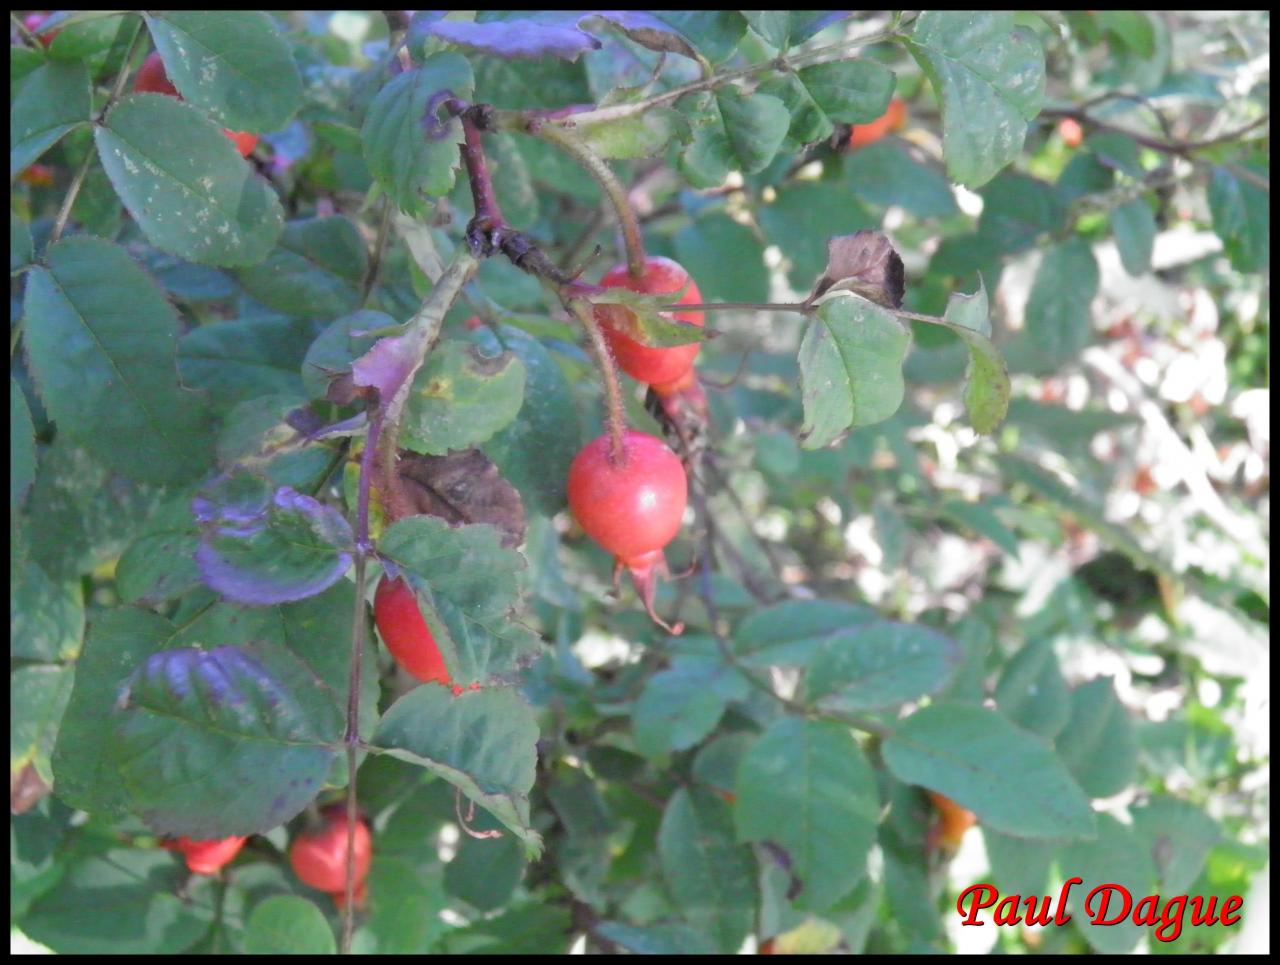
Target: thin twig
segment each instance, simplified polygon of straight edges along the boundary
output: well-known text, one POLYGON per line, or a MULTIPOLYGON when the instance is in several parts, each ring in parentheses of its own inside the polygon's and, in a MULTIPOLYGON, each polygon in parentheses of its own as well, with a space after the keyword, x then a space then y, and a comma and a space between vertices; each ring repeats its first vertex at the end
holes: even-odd
POLYGON ((376 285, 385 251, 392 217, 393 207, 389 197, 383 196, 383 211, 368 271, 364 282, 361 301, 361 306, 365 307, 376 285))
POLYGON ((564 306, 579 319, 587 333, 591 348, 601 375, 606 394, 607 414, 607 425, 611 440, 610 461, 617 465, 624 459, 623 436, 625 429, 625 418, 621 388, 612 356, 590 303, 583 299, 572 298, 564 306))

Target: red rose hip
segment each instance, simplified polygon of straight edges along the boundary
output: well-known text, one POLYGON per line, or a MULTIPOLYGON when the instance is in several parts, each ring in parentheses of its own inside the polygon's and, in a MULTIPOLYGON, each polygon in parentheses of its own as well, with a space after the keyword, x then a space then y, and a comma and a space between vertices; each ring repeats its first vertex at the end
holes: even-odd
MULTIPOLYGON (((325 811, 323 827, 300 833, 294 840, 289 850, 290 865, 299 879, 310 887, 333 894, 345 893, 347 834, 345 813, 339 808, 325 811)), ((364 819, 357 819, 353 846, 354 873, 357 894, 370 868, 372 857, 372 836, 364 819)))
POLYGON ((681 460, 657 437, 629 429, 624 433, 621 458, 613 460, 611 438, 607 433, 586 445, 575 458, 569 470, 567 486, 570 511, 589 536, 615 557, 615 581, 622 568, 627 568, 651 618, 672 633, 680 633, 681 626, 670 627, 655 614, 652 604, 658 576, 667 575, 663 549, 679 532, 687 499, 688 482, 681 460))
MULTIPOLYGON (((605 338, 619 367, 638 381, 654 384, 670 383, 679 379, 690 370, 700 349, 699 343, 667 347, 648 347, 624 334, 619 324, 625 325, 632 313, 621 306, 596 306, 595 313, 605 338)), ((680 291, 687 283, 688 287, 678 304, 696 304, 701 302, 701 294, 685 269, 675 261, 661 256, 646 257, 644 274, 638 279, 632 276, 625 265, 616 266, 602 277, 600 283, 604 288, 622 288, 648 294, 659 294, 680 291)), ((671 314, 673 318, 700 327, 705 324, 702 312, 679 312, 671 314)))
MULTIPOLYGON (((167 76, 161 56, 158 52, 152 52, 140 67, 134 83, 134 90, 138 92, 151 92, 182 99, 181 95, 167 76)), ((259 135, 247 132, 235 132, 224 128, 223 133, 233 144, 242 157, 247 157, 258 143, 259 135)))
POLYGON ((414 589, 402 579, 389 579, 384 576, 375 593, 374 607, 375 621, 382 638, 399 665, 418 680, 449 685, 450 676, 442 654, 421 612, 414 589))
POLYGON ((233 837, 221 839, 197 841, 183 836, 165 845, 183 854, 190 872, 202 875, 214 875, 235 858, 247 840, 247 837, 233 837))

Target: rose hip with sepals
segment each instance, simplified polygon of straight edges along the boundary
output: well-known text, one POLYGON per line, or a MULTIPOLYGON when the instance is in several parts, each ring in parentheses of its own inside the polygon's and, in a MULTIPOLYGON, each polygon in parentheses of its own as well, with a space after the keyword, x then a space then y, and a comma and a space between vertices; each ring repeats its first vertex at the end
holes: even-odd
MULTIPOLYGON (((655 385, 674 382, 689 372, 700 349, 698 342, 664 348, 645 346, 620 330, 630 321, 631 311, 621 306, 598 305, 594 311, 611 352, 622 370, 639 381, 655 385)), ((659 256, 645 258, 645 270, 640 278, 632 277, 625 264, 614 267, 601 278, 600 285, 606 288, 622 288, 646 294, 660 294, 676 292, 688 285, 678 304, 697 304, 702 300, 697 286, 683 267, 671 259, 659 256)), ((702 312, 678 312, 670 314, 674 319, 700 327, 705 324, 702 312)))
POLYGON ((658 577, 668 575, 663 549, 679 532, 687 499, 688 485, 685 470, 679 458, 657 437, 629 429, 623 433, 620 457, 614 459, 612 438, 607 434, 587 444, 576 456, 569 470, 567 486, 570 510, 585 532, 615 558, 615 583, 623 568, 627 569, 651 619, 671 633, 680 633, 682 626, 671 627, 657 616, 652 605, 658 577))

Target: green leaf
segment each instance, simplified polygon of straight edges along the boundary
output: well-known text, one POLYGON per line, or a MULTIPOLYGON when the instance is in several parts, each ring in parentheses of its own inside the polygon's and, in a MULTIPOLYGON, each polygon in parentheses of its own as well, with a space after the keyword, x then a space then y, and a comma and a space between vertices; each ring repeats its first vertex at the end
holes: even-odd
POLYGON ((924 626, 881 621, 874 621, 831 635, 809 661, 805 678, 804 699, 826 710, 853 713, 890 708, 939 691, 949 683, 961 661, 961 651, 953 640, 924 626))
POLYGON ((210 114, 214 120, 233 130, 261 133, 282 129, 302 104, 302 80, 288 43, 277 35, 272 18, 263 12, 222 10, 210 11, 179 10, 145 15, 153 41, 163 59, 167 76, 186 101, 210 114))
POLYGON ((316 796, 335 761, 344 717, 311 666, 280 644, 254 641, 241 646, 166 650, 149 657, 130 678, 113 707, 114 736, 108 754, 133 810, 156 832, 201 840, 265 832, 297 815, 316 796), (274 775, 270 783, 259 780, 262 774, 274 775))
POLYGON ((1050 639, 1027 642, 1002 669, 995 693, 996 704, 1001 713, 1018 725, 1050 739, 1058 735, 1066 725, 1071 714, 1071 699, 1067 684, 1063 677, 1050 639))
POLYGON ((61 434, 43 454, 27 505, 29 517, 40 521, 40 526, 28 529, 31 558, 42 566, 53 579, 75 578, 118 556, 158 506, 162 490, 113 475, 61 434))
POLYGON ((979 290, 972 295, 953 293, 949 296, 945 317, 948 323, 945 327, 961 338, 969 352, 964 399, 974 429, 979 433, 990 434, 1003 422, 1008 410, 1011 393, 1011 385, 1004 359, 991 340, 991 329, 985 285, 980 285, 979 290))
POLYGON ((961 704, 933 704, 905 718, 883 745, 884 760, 893 774, 903 781, 937 791, 976 813, 981 824, 1024 838, 1066 839, 1093 835, 1096 822, 1087 798, 1045 739, 1017 727, 991 709, 961 704), (1008 793, 1010 786, 1021 789, 1017 795, 1008 793))
POLYGON ((791 116, 785 104, 777 98, 766 94, 739 95, 733 88, 725 87, 717 92, 716 99, 732 156, 736 158, 739 169, 746 173, 754 173, 766 167, 775 155, 790 126, 791 116))
POLYGON ((11 106, 11 180, 33 163, 70 131, 89 122, 92 108, 90 96, 90 79, 84 63, 45 63, 25 77, 11 106))
POLYGON ((677 922, 661 922, 639 927, 616 921, 605 921, 596 926, 595 931, 602 937, 635 954, 678 955, 713 955, 716 951, 706 934, 686 924, 677 922))
POLYGON ((109 717, 121 687, 137 665, 164 649, 173 631, 172 623, 156 614, 133 607, 103 611, 93 620, 77 666, 75 684, 52 757, 52 767, 59 798, 70 805, 87 811, 122 814, 126 803, 124 788, 107 752, 112 743, 109 717))
POLYGON ((478 346, 454 339, 445 339, 435 347, 415 376, 406 404, 400 440, 402 446, 417 452, 440 455, 484 442, 512 422, 522 407, 525 391, 525 368, 519 357, 512 352, 489 357, 478 346))
POLYGON ((37 458, 32 420, 24 392, 11 374, 10 441, 11 511, 18 506, 35 477, 37 458))
MULTIPOLYGON (((1086 899, 1094 889, 1104 884, 1122 886, 1139 902, 1138 896, 1150 895, 1157 875, 1152 860, 1131 827, 1125 825, 1109 814, 1099 814, 1096 839, 1074 842, 1057 856, 1060 867, 1071 869, 1070 875, 1078 875, 1083 881, 1072 888, 1067 900, 1067 911, 1081 923, 1090 919, 1085 908, 1086 899)), ((1135 923, 1131 915, 1115 924, 1104 927, 1093 926, 1080 929, 1085 939, 1095 951, 1106 954, 1131 953, 1147 933, 1146 927, 1135 923)), ((1109 922, 1118 917, 1121 901, 1119 894, 1111 894, 1105 905, 1100 892, 1089 904, 1096 913, 1105 907, 1105 920, 1109 922)))
POLYGON ((1012 557, 1017 558, 1019 554, 1017 537, 1000 519, 992 509, 982 503, 974 503, 957 500, 948 500, 939 507, 941 513, 968 529, 989 539, 1012 557))
POLYGON ((334 934, 324 915, 313 901, 294 895, 274 895, 257 904, 250 915, 244 933, 244 949, 245 954, 285 955, 308 954, 327 955, 336 953, 334 934))
POLYGON ((117 590, 123 602, 153 604, 176 598, 202 583, 193 557, 199 544, 199 531, 191 511, 189 494, 182 494, 161 507, 147 522, 144 529, 121 556, 115 572, 117 590))
POLYGON ((893 315, 860 297, 842 294, 823 302, 804 334, 799 355, 805 416, 801 432, 802 448, 815 449, 828 445, 847 429, 881 422, 896 413, 906 392, 901 367, 910 341, 909 332, 893 315))
POLYGON ((117 104, 94 134, 99 155, 113 186, 130 213, 154 247, 195 262, 219 266, 252 265, 265 257, 278 239, 283 225, 280 203, 271 187, 257 176, 218 126, 176 98, 157 94, 132 94, 117 104))
POLYGON ((885 113, 896 84, 895 74, 877 61, 866 59, 851 59, 820 64, 800 69, 797 76, 819 108, 833 121, 856 124, 870 123, 885 113))
POLYGON ((539 642, 530 630, 513 618, 519 594, 517 577, 527 564, 518 552, 500 547, 501 533, 492 526, 477 524, 454 528, 437 517, 417 516, 400 520, 387 529, 377 544, 380 555, 396 564, 417 590, 420 607, 446 662, 452 680, 463 685, 487 680, 491 675, 510 672, 537 652, 539 642))
POLYGON ((541 837, 530 825, 528 795, 534 783, 538 727, 530 708, 514 689, 492 687, 453 695, 448 688, 433 682, 420 685, 393 704, 379 722, 373 742, 398 758, 421 765, 460 789, 466 796, 488 810, 525 844, 526 854, 533 859, 541 849, 541 837))
POLYGON ((391 316, 379 311, 360 310, 337 320, 328 325, 307 350, 302 366, 302 380, 305 391, 313 398, 324 399, 331 375, 350 373, 353 362, 368 352, 377 340, 377 335, 355 335, 354 332, 373 332, 398 325, 391 316))
POLYGON ((195 328, 181 338, 178 350, 178 362, 184 385, 207 392, 213 406, 226 410, 239 403, 272 395, 300 396, 303 387, 299 371, 300 363, 314 335, 315 327, 309 320, 276 318, 218 321, 195 328))
POLYGON ((1044 94, 1045 78, 1044 53, 1037 35, 1027 27, 1014 27, 1014 12, 928 11, 918 17, 908 48, 929 79, 942 106, 944 152, 948 173, 954 180, 972 189, 985 183, 1016 157, 1023 145, 1028 123, 1039 113, 1044 94))
POLYGON ((1150 271, 1152 254, 1157 228, 1154 216, 1147 202, 1142 197, 1112 210, 1111 215, 1112 230, 1123 266, 1130 276, 1140 276, 1150 271))
MULTIPOLYGON (((843 181, 855 195, 870 203, 884 206, 897 205, 919 218, 946 218, 958 211, 950 183, 940 172, 915 160, 901 144, 889 139, 883 139, 846 154, 843 159, 843 181)), ((852 227, 879 227, 877 223, 868 225, 856 225, 852 227)), ((843 229, 832 234, 849 233, 843 229)))
POLYGON ((519 359, 525 370, 524 400, 515 419, 482 445, 483 451, 497 466, 504 478, 518 490, 527 508, 551 517, 566 506, 566 483, 569 467, 581 446, 578 415, 571 388, 560 367, 544 346, 536 338, 512 326, 502 325, 495 330, 486 328, 472 334, 472 340, 482 344, 490 355, 506 350, 519 359))
POLYGON ((790 856, 791 870, 801 883, 797 904, 820 913, 849 892, 867 874, 867 856, 874 840, 880 803, 874 773, 847 727, 833 722, 784 717, 770 726, 748 751, 739 769, 735 810, 740 841, 772 841, 790 856))
MULTIPOLYGON (((488 912, 502 907, 508 903, 525 872, 527 864, 522 846, 518 838, 506 835, 498 839, 479 839, 466 835, 460 842, 455 856, 444 868, 444 886, 449 895, 459 898, 478 910, 488 912)), ((488 814, 482 814, 472 825, 472 829, 482 832, 496 829, 500 824, 488 814)))
POLYGON ((1116 696, 1111 678, 1101 677, 1080 685, 1070 695, 1070 718, 1057 736, 1059 753, 1084 791, 1092 797, 1107 797, 1125 790, 1137 777, 1137 742, 1129 714, 1116 696))
POLYGON ((1096 12, 1098 25, 1106 32, 1120 39, 1127 47, 1141 58, 1148 59, 1154 55, 1156 46, 1154 29, 1146 11, 1101 10, 1096 12))
POLYGON ((267 307, 289 314, 311 318, 330 318, 353 311, 361 305, 362 285, 368 270, 368 256, 366 246, 353 222, 346 217, 313 218, 289 222, 280 236, 277 246, 259 263, 236 270, 236 276, 247 292, 267 307))
POLYGON ((34 256, 32 239, 27 223, 11 211, 11 273, 31 262, 34 256))
POLYGON ((702 934, 710 937, 722 954, 735 954, 752 928, 756 901, 756 869, 751 850, 735 841, 732 816, 729 807, 708 790, 680 788, 670 799, 666 807, 658 837, 658 854, 664 881, 682 916, 702 934))
POLYGON ((197 396, 178 386, 175 358, 178 320, 174 311, 154 283, 121 248, 100 239, 79 236, 58 242, 46 254, 48 267, 30 271, 24 307, 27 323, 24 339, 45 406, 62 431, 88 449, 103 464, 122 474, 151 481, 180 481, 198 476, 208 465, 208 450, 202 443, 208 433, 207 415, 197 396))
MULTIPOLYGON (((1228 167, 1215 167, 1209 186, 1208 199, 1214 230, 1222 239, 1232 266, 1242 272, 1262 271, 1269 263, 1270 205, 1268 192, 1228 167)), ((1239 167, 1265 180, 1269 180, 1269 166, 1252 159, 1239 167)))
POLYGON ((850 234, 859 229, 873 229, 879 227, 879 219, 853 198, 841 198, 839 205, 832 203, 832 185, 826 182, 802 182, 780 187, 773 202, 756 208, 756 215, 768 241, 777 246, 789 262, 788 277, 793 287, 801 291, 811 291, 816 279, 823 273, 828 261, 828 241, 833 237, 850 234))
POLYGON ((704 56, 713 64, 721 63, 732 55, 745 34, 747 23, 742 12, 729 10, 680 11, 662 10, 655 13, 656 17, 676 28, 704 56))
POLYGON ((693 747, 714 730, 729 704, 746 698, 750 686, 741 675, 714 657, 682 656, 676 658, 669 668, 650 677, 633 710, 633 733, 637 748, 647 756, 653 757, 693 747))
POLYGON ((701 124, 695 128, 691 141, 681 156, 680 165, 682 172, 693 188, 711 188, 720 186, 736 167, 735 159, 723 124, 715 122, 701 124))
POLYGON ((591 124, 580 125, 575 129, 589 148, 601 157, 608 159, 627 159, 653 157, 662 151, 671 140, 688 136, 688 124, 680 113, 674 109, 660 107, 645 111, 639 115, 591 124))
POLYGON ((852 627, 863 625, 879 618, 875 611, 859 605, 837 601, 814 600, 810 601, 787 601, 754 612, 743 620, 734 634, 735 650, 746 665, 754 667, 785 666, 803 666, 833 638, 852 627))
POLYGON ((1049 842, 1024 839, 1003 834, 983 826, 981 830, 986 848, 994 882, 1003 894, 1044 895, 1048 887, 1049 874, 1056 846, 1049 842))
POLYGON ((28 665, 11 672, 11 774, 32 763, 37 773, 46 784, 54 783, 49 760, 57 737, 60 723, 69 700, 76 671, 74 665, 28 665))
POLYGON ((1223 839, 1223 832, 1216 821, 1194 804, 1163 794, 1158 794, 1131 808, 1134 833, 1145 846, 1158 872, 1160 893, 1172 895, 1184 894, 1191 888, 1203 868, 1211 850, 1223 839))
POLYGON ((22 933, 62 954, 110 955, 127 954, 140 955, 180 953, 195 944, 208 930, 215 917, 212 882, 199 880, 184 894, 181 886, 191 876, 169 853, 157 849, 123 848, 87 855, 72 863, 65 877, 49 892, 37 900, 22 921, 22 933))
POLYGON ((474 82, 469 61, 456 52, 435 53, 418 68, 400 74, 383 88, 370 106, 363 125, 364 155, 372 174, 402 210, 410 214, 422 214, 428 209, 423 195, 437 197, 447 194, 453 186, 462 131, 458 118, 444 116, 440 108, 446 91, 463 100, 471 97, 474 82))
POLYGON ((1045 363, 1055 368, 1078 355, 1093 337, 1090 305, 1098 290, 1099 269, 1088 241, 1076 237, 1050 248, 1043 256, 1030 292, 1025 312, 1025 334, 1031 345, 1045 363))
POLYGON ((791 13, 787 11, 741 11, 742 15, 756 34, 780 52, 785 52, 789 44, 791 25, 791 13))
POLYGON ((674 238, 677 258, 696 282, 704 300, 765 301, 768 296, 768 277, 763 265, 763 246, 749 228, 718 212, 699 219, 683 228, 674 238))
POLYGON ((38 564, 29 560, 13 560, 11 564, 11 658, 53 662, 75 658, 81 648, 85 625, 83 592, 79 581, 53 581, 38 564))

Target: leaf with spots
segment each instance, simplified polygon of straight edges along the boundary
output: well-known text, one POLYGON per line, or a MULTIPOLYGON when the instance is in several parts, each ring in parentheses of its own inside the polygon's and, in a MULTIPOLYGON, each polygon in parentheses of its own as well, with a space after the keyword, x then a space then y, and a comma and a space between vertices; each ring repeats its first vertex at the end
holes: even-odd
POLYGON ((189 648, 162 651, 146 659, 122 690, 113 714, 114 738, 108 750, 132 809, 157 832, 202 840, 265 832, 298 814, 318 792, 333 765, 344 718, 310 668, 292 652, 278 645, 251 643, 241 647, 189 648))
POLYGON ((151 243, 159 249, 198 263, 229 267, 255 264, 265 258, 284 228, 281 207, 274 191, 251 169, 219 127, 188 104, 160 94, 134 94, 119 102, 94 133, 100 159, 117 194, 151 243))
POLYGON ((525 368, 519 357, 510 351, 490 356, 479 346, 456 340, 445 340, 439 344, 416 374, 406 405, 401 440, 403 447, 422 453, 439 455, 486 441, 515 418, 524 401, 525 368))

